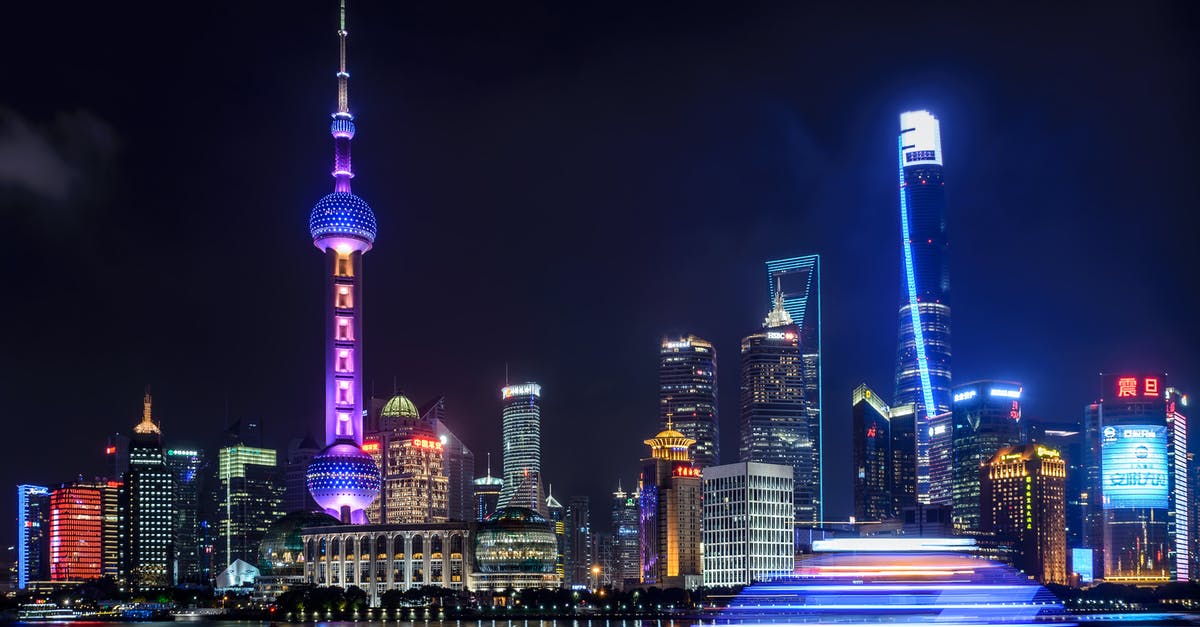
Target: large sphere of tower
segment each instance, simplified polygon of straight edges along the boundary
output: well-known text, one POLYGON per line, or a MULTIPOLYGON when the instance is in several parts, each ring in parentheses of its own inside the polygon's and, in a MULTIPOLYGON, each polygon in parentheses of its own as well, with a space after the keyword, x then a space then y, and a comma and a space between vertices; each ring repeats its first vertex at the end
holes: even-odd
POLYGON ((365 510, 375 499, 379 493, 381 485, 380 471, 372 457, 351 441, 342 440, 334 443, 312 459, 307 469, 306 480, 309 491, 318 505, 327 512, 338 512, 338 518, 345 507, 351 512, 365 510))
POLYGON ((350 192, 335 191, 321 198, 314 206, 310 216, 309 229, 315 245, 322 250, 333 248, 343 252, 354 250, 366 251, 371 248, 377 234, 377 228, 375 216, 371 208, 364 200, 350 192))

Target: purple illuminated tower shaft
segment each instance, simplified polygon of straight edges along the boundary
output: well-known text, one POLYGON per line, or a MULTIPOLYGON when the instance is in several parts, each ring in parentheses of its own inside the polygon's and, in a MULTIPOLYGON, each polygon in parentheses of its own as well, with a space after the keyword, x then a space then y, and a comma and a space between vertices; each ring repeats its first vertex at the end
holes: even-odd
POLYGON ((326 316, 325 411, 327 449, 312 459, 307 472, 307 485, 314 499, 325 511, 347 523, 366 524, 365 508, 379 495, 380 473, 371 457, 362 451, 362 257, 372 246, 377 233, 374 214, 368 204, 351 192, 352 171, 350 145, 355 133, 355 127, 348 103, 348 73, 346 69, 346 23, 345 0, 341 1, 339 16, 338 106, 330 126, 335 143, 334 191, 318 201, 310 215, 310 230, 314 245, 326 256, 325 307, 326 316))

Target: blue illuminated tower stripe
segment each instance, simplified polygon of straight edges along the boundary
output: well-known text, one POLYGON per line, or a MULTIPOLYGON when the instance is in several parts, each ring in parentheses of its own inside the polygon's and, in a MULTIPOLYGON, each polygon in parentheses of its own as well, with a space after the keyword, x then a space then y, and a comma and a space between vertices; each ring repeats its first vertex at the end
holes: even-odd
POLYGON ((913 329, 919 371, 926 414, 938 411, 934 403, 919 307, 914 270, 909 223, 909 217, 904 170, 904 141, 902 136, 898 139, 899 189, 905 273, 910 313, 913 329))

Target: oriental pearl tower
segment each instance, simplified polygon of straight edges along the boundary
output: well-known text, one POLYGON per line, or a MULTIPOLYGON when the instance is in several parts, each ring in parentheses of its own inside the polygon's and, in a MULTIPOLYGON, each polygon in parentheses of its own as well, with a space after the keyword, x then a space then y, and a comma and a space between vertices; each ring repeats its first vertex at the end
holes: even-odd
POLYGON ((334 191, 320 199, 312 209, 309 226, 314 245, 325 255, 325 432, 327 447, 311 461, 306 474, 307 486, 316 503, 328 513, 346 524, 366 524, 365 510, 378 496, 380 489, 380 472, 371 457, 362 450, 362 257, 372 246, 376 236, 376 221, 370 205, 351 192, 352 167, 350 145, 356 131, 348 103, 348 73, 346 67, 346 19, 345 0, 340 1, 338 34, 340 53, 337 111, 332 117, 331 131, 335 145, 333 176, 334 191))

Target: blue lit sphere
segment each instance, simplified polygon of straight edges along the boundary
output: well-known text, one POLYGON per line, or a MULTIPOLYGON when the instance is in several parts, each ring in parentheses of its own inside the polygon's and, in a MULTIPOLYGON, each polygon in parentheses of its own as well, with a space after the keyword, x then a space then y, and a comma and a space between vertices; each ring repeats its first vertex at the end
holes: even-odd
POLYGON ((373 459, 353 442, 339 440, 314 457, 307 468, 306 479, 308 490, 318 505, 328 511, 341 511, 343 507, 349 506, 351 512, 366 509, 376 498, 380 492, 381 482, 380 472, 373 459))
POLYGON ((349 192, 333 192, 320 199, 313 208, 310 217, 310 232, 314 240, 332 237, 348 237, 365 241, 369 244, 374 242, 377 232, 375 216, 369 205, 359 197, 349 192))
POLYGON ((354 123, 349 119, 335 117, 331 124, 331 134, 336 137, 342 136, 353 139, 356 129, 354 123))

